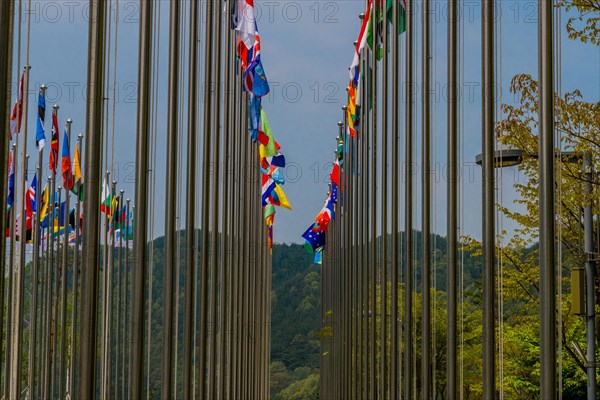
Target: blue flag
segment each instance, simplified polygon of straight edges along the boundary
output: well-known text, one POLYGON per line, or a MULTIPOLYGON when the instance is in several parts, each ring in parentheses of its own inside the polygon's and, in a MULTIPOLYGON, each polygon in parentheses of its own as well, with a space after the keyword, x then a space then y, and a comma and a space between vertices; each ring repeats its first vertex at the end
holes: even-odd
POLYGON ((45 144, 45 131, 44 127, 45 117, 45 111, 46 107, 45 96, 41 91, 38 97, 38 115, 36 137, 36 146, 38 150, 42 150, 45 144))
POLYGON ((305 247, 309 253, 312 253, 325 246, 325 231, 316 231, 312 228, 315 228, 313 223, 308 229, 302 236, 306 241, 305 247))

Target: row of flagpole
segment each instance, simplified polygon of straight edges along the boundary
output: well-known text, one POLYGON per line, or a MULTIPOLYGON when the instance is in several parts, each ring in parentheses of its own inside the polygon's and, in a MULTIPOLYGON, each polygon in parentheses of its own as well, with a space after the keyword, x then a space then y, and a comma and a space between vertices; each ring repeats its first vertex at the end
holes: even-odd
MULTIPOLYGON (((167 140, 164 309, 162 332, 162 398, 236 398, 266 398, 269 390, 270 282, 274 206, 291 207, 281 188, 284 160, 259 101, 269 90, 260 59, 260 44, 251 0, 240 0, 224 10, 224 3, 191 1, 188 15, 182 13, 183 2, 170 3, 170 53, 167 140), (179 268, 176 213, 179 193, 177 160, 185 155, 180 154, 179 86, 184 77, 180 75, 182 19, 190 16, 190 25, 186 201, 185 279, 183 336, 177 326, 176 285, 179 268), (179 363, 173 351, 181 342, 184 346, 181 386, 177 383, 179 363), (203 156, 197 157, 197 136, 202 137, 203 156), (204 112, 198 113, 199 96, 204 95, 204 112), (196 169, 202 170, 202 183, 196 179, 196 169), (199 46, 206 50, 200 63, 199 46), (204 41, 200 42, 201 28, 205 28, 204 41), (223 23, 225 13, 232 25, 223 23)), ((148 203, 153 92, 155 13, 161 2, 141 0, 135 210, 107 174, 102 175, 103 144, 106 140, 105 101, 107 22, 111 8, 106 0, 90 0, 86 140, 78 136, 77 155, 85 143, 83 174, 75 182, 77 199, 73 216, 75 239, 70 236, 70 183, 59 187, 56 176, 58 156, 58 107, 53 108, 51 165, 54 169, 44 193, 34 189, 33 196, 37 211, 32 214, 34 256, 30 263, 25 259, 27 201, 30 195, 26 188, 27 156, 17 157, 17 146, 11 152, 14 170, 21 173, 21 187, 11 211, 8 279, 2 281, 2 301, 7 298, 6 330, 0 330, 7 342, 3 373, 5 398, 143 398, 151 389, 144 386, 147 363, 144 338, 158 334, 148 330, 146 308, 152 306, 148 277, 150 209, 148 203), (17 242, 16 205, 21 205, 20 237, 17 242), (48 222, 43 224, 42 208, 47 207, 48 222), (28 368, 21 370, 22 360, 27 360, 28 368), (24 347, 24 335, 28 335, 29 346, 24 347), (4 297, 4 282, 9 284, 4 297)), ((7 1, 0 7, 0 44, 3 57, 0 68, 0 89, 11 84, 14 1, 7 1)), ((29 68, 26 63, 23 94, 17 105, 27 111, 29 68)), ((24 128, 16 137, 26 150, 27 112, 23 113, 24 128)), ((8 132, 9 97, 0 100, 8 132)), ((40 148, 36 180, 41 187, 43 154, 40 148)), ((70 141, 72 121, 67 122, 64 147, 70 141)), ((41 89, 38 119, 44 124, 41 89)), ((0 192, 9 193, 4 178, 0 192)), ((1 173, 7 176, 6 162, 2 162, 1 173)), ((10 148, 3 134, 4 149, 10 148)))
MULTIPOLYGON (((321 398, 434 398, 440 393, 435 381, 441 367, 434 361, 440 357, 432 340, 432 263, 435 250, 432 246, 432 165, 431 92, 432 66, 436 61, 432 52, 431 0, 425 0, 421 9, 422 122, 420 126, 421 159, 415 164, 414 150, 415 82, 415 1, 389 1, 369 0, 361 19, 361 28, 350 70, 347 105, 343 107, 343 121, 336 142, 336 155, 325 205, 304 235, 307 250, 315 255, 315 263, 322 264, 322 330, 321 398), (421 172, 421 247, 417 255, 413 206, 415 172, 412 165, 419 165, 421 172), (415 262, 420 262, 421 325, 420 360, 415 361, 415 262), (404 232, 399 231, 400 197, 400 139, 404 137, 404 232), (405 95, 404 130, 399 125, 399 88, 403 83, 407 88, 405 95), (406 62, 404 81, 400 81, 400 61, 403 57, 406 62), (403 30, 405 34, 405 55, 399 54, 403 30), (383 71, 378 73, 378 61, 383 58, 383 71)), ((556 366, 555 259, 553 169, 553 31, 553 2, 540 0, 538 4, 539 22, 540 116, 540 299, 541 396, 545 399, 557 398, 556 366)), ((497 21, 496 0, 485 0, 482 5, 482 150, 483 312, 482 331, 483 365, 483 399, 497 398, 495 327, 497 323, 495 269, 494 143, 495 137, 496 82, 494 37, 497 21)), ((459 112, 460 103, 459 92, 459 1, 449 0, 447 24, 447 152, 446 311, 445 398, 455 399, 463 395, 459 382, 459 345, 457 312, 458 288, 459 112)))

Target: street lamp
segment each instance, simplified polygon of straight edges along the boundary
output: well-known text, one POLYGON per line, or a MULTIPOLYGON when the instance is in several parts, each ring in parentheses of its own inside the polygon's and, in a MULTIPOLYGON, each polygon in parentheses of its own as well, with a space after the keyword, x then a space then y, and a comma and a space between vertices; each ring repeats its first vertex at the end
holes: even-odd
MULTIPOLYGON (((595 261, 593 243, 593 218, 591 202, 584 207, 584 242, 585 264, 585 294, 585 307, 581 307, 581 314, 586 314, 586 340, 587 354, 584 358, 582 352, 578 345, 574 348, 585 362, 587 373, 587 400, 594 400, 596 396, 596 373, 595 350, 595 261)), ((592 193, 592 186, 593 166, 590 152, 562 151, 560 157, 564 163, 575 163, 583 159, 584 193, 588 198, 592 193)), ((522 163, 526 154, 525 150, 515 149, 507 149, 494 151, 494 168, 500 168, 516 166, 522 163)), ((579 299, 582 291, 576 289, 571 293, 579 299)), ((476 158, 476 163, 482 166, 482 155, 478 154, 476 158)), ((528 154, 527 157, 538 158, 538 154, 528 154)), ((581 271, 574 271, 573 274, 579 276, 581 271)))

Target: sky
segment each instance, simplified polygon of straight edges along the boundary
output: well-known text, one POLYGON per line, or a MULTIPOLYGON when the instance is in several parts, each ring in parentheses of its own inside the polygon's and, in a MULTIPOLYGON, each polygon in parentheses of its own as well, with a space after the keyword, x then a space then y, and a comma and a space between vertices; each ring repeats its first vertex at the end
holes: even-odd
MULTIPOLYGON (((300 236, 315 218, 327 195, 327 183, 342 107, 346 100, 347 71, 360 26, 358 14, 364 10, 364 1, 353 0, 335 1, 315 0, 283 1, 255 0, 261 39, 261 57, 272 91, 263 101, 263 106, 288 162, 285 189, 294 211, 278 210, 275 222, 275 242, 301 242, 300 236)), ((85 91, 87 67, 88 1, 31 0, 30 61, 31 68, 28 123, 28 153, 36 159, 34 143, 37 93, 42 82, 48 86, 46 128, 49 142, 51 104, 60 104, 59 123, 62 129, 67 118, 73 118, 73 136, 85 131, 85 91)), ((112 155, 114 125, 114 160, 111 179, 134 201, 133 186, 134 182, 139 1, 113 0, 111 20, 109 115, 107 126, 107 145, 112 155), (114 38, 118 20, 118 41, 114 38), (115 61, 115 43, 117 68, 111 66, 115 61)), ((463 21, 461 33, 463 92, 461 157, 463 164, 460 225, 462 233, 479 237, 481 230, 481 175, 474 161, 481 148, 481 44, 480 1, 463 0, 461 6, 463 21)), ((504 0, 499 2, 497 65, 502 102, 515 103, 515 98, 508 90, 511 78, 518 73, 527 73, 537 78, 537 0, 504 0)), ((446 152, 446 104, 445 99, 447 10, 445 1, 434 2, 434 107, 433 142, 435 167, 434 231, 445 233, 446 185, 444 179, 446 152)), ((561 91, 565 92, 579 88, 587 101, 600 101, 600 48, 569 40, 564 29, 568 16, 562 13, 561 91)), ((156 29, 159 40, 157 137, 154 236, 161 236, 164 228, 165 147, 169 1, 163 0, 160 4, 160 21, 156 29)), ((497 189, 498 198, 513 210, 515 195, 512 185, 519 177, 514 168, 503 170, 501 183, 497 189)), ((14 58, 13 101, 16 94, 17 68, 25 63, 27 36, 27 1, 23 1, 20 56, 14 58)), ((418 99, 415 114, 416 154, 420 154, 420 104, 418 99)), ((421 63, 419 45, 414 60, 419 82, 421 63)), ((420 203, 420 180, 415 178, 415 202, 420 203)), ((404 117, 404 102, 400 98, 400 119, 404 117)), ((402 54, 400 70, 403 74, 405 60, 402 54)), ((418 229, 420 221, 418 212, 414 217, 418 229)), ((415 20, 420 21, 421 15, 418 6, 415 20)), ((422 35, 418 24, 417 41, 422 35)), ((511 229, 510 223, 505 221, 504 228, 511 229)), ((184 53, 181 64, 187 65, 184 53)), ((182 10, 189 9, 187 0, 182 10)))

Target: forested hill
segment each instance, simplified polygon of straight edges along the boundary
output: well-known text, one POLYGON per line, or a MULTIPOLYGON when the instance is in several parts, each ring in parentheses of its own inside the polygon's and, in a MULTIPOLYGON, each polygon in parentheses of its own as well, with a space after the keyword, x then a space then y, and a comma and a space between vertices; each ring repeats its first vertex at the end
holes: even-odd
POLYGON ((319 367, 320 359, 319 340, 315 334, 320 328, 320 266, 312 264, 312 257, 308 255, 302 246, 297 244, 276 244, 273 250, 272 294, 271 385, 271 398, 279 400, 296 399, 312 399, 318 397, 319 367))

